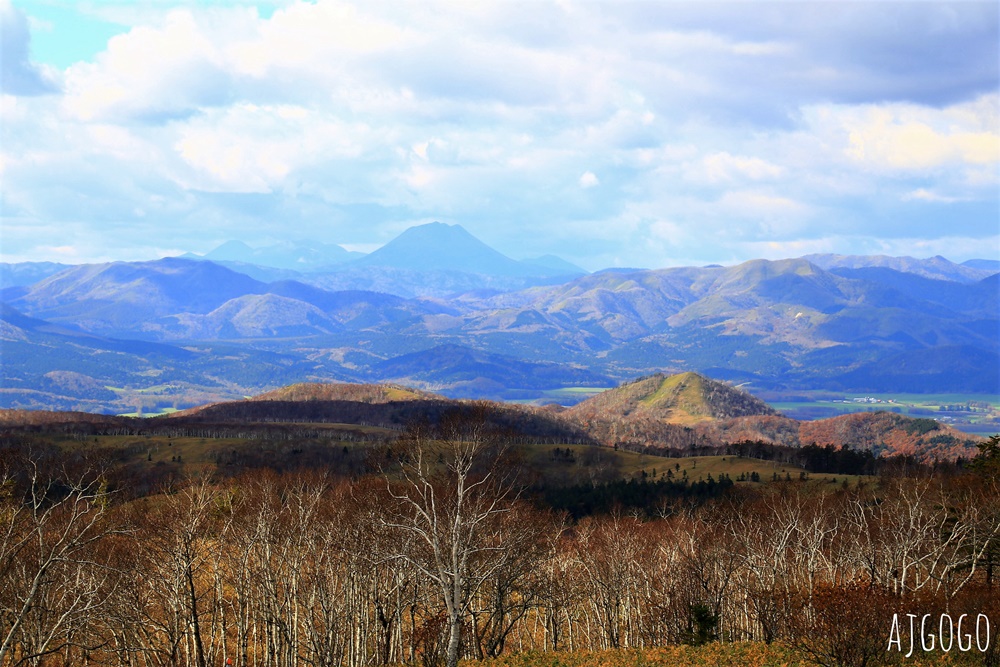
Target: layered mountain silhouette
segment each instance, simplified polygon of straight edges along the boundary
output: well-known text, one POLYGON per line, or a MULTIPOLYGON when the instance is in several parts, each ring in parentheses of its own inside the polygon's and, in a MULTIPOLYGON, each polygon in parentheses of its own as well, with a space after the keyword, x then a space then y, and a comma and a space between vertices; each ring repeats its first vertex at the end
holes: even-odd
POLYGON ((289 243, 254 249, 239 241, 230 241, 201 256, 188 253, 180 258, 209 260, 262 281, 295 280, 331 290, 373 290, 408 297, 438 297, 475 290, 505 291, 554 282, 585 274, 583 269, 552 254, 522 261, 511 259, 485 244, 459 225, 434 222, 409 228, 385 245, 368 255, 347 251, 338 245, 289 243))
POLYGON ((28 286, 68 268, 69 265, 51 262, 34 262, 12 263, 2 262, 0 266, 0 289, 6 290, 8 288, 20 286, 28 286))
MULTIPOLYGON (((410 229, 379 250, 316 274, 276 268, 279 280, 262 280, 208 260, 175 258, 66 267, 31 284, 6 286, 0 339, 3 345, 3 406, 66 406, 96 399, 80 387, 176 386, 176 395, 198 392, 237 396, 300 381, 398 381, 455 396, 539 399, 548 388, 608 386, 636 376, 687 369, 761 389, 799 388, 843 391, 1000 393, 1000 274, 939 259, 813 256, 829 270, 808 258, 748 261, 734 266, 684 267, 653 270, 617 269, 582 275, 557 257, 518 262, 495 251, 458 226, 434 223, 410 229), (159 368, 138 341, 160 344, 157 353, 173 360, 159 368)), ((241 247, 229 246, 229 256, 240 256, 241 247)), ((687 414, 692 423, 706 415, 687 414)))
POLYGON ((188 253, 180 257, 187 259, 205 259, 220 263, 232 263, 236 265, 253 265, 304 272, 310 271, 363 257, 364 253, 348 251, 336 244, 308 243, 295 243, 289 242, 264 247, 252 248, 241 241, 232 240, 222 244, 211 251, 201 256, 188 253))
POLYGON ((612 383, 611 379, 588 369, 546 362, 531 362, 507 355, 486 352, 454 344, 445 344, 428 349, 395 357, 374 366, 376 376, 406 384, 430 387, 448 387, 442 392, 450 396, 476 395, 503 395, 507 387, 522 389, 544 389, 566 384, 592 386, 605 386, 612 383))
POLYGON ((863 256, 826 254, 812 254, 803 258, 824 269, 851 268, 885 268, 933 279, 967 282, 975 282, 1000 269, 996 260, 974 260, 960 264, 956 264, 940 256, 923 259, 918 259, 911 257, 894 257, 881 255, 863 256))

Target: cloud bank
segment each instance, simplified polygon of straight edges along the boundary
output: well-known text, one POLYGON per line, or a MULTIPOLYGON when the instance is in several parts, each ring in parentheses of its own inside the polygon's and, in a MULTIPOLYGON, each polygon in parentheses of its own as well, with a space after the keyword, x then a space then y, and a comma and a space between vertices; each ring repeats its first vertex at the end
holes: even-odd
POLYGON ((589 268, 710 263, 819 252, 945 255, 956 260, 998 253, 1000 143, 999 17, 997 3, 622 3, 559 1, 546 2, 292 2, 265 13, 250 5, 138 3, 120 21, 129 24, 101 50, 59 70, 30 59, 31 4, 1 5, 4 58, 0 156, 4 260, 54 259, 57 246, 63 261, 147 258, 174 251, 205 251, 230 238, 259 244, 288 236, 369 247, 387 240, 407 226, 430 220, 457 222, 509 255, 556 253, 589 268))

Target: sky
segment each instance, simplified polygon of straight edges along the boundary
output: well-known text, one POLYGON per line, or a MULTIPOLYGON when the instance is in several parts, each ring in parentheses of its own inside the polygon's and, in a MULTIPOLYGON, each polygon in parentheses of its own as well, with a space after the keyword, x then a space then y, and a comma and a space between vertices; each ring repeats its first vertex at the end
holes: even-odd
POLYGON ((816 253, 1000 259, 1000 2, 638 2, 594 0, 339 2, 0 0, 0 255, 3 261, 89 262, 149 259, 186 252, 204 253, 233 238, 257 247, 287 241, 338 243, 351 250, 372 251, 412 225, 435 221, 460 224, 483 241, 517 259, 553 253, 590 270, 616 266, 653 268, 793 257, 816 253))

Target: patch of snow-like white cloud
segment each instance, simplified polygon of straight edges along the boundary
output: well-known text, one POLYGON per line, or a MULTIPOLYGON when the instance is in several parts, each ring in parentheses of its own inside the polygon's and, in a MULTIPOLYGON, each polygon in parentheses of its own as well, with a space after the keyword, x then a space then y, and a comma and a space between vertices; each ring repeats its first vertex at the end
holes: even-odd
POLYGON ((580 187, 585 189, 595 187, 601 183, 598 178, 592 171, 586 171, 580 176, 579 181, 580 187))

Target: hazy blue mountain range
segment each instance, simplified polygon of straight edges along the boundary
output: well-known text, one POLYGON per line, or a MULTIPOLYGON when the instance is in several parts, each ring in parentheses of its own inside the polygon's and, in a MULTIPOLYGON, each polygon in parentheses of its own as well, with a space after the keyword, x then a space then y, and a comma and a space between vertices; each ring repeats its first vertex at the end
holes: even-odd
POLYGON ((806 255, 804 259, 824 269, 879 267, 888 268, 907 273, 912 273, 930 278, 966 282, 974 282, 1000 270, 996 266, 997 260, 972 260, 958 265, 940 256, 924 259, 916 259, 911 257, 869 256, 858 256, 827 254, 806 255))
POLYGON ((460 226, 436 222, 409 228, 384 246, 369 254, 350 252, 331 244, 286 244, 254 249, 239 241, 230 241, 201 256, 186 253, 183 259, 207 259, 265 282, 295 280, 330 290, 370 290, 408 297, 442 297, 475 290, 506 291, 563 281, 587 273, 583 269, 553 255, 518 261, 501 254, 473 236, 460 226))
POLYGON ((992 273, 1000 272, 1000 260, 996 259, 971 259, 962 263, 962 266, 964 266, 986 271, 992 273))
MULTIPOLYGON (((755 260, 734 266, 684 267, 653 270, 615 269, 585 275, 555 257, 520 263, 490 249, 457 226, 434 224, 411 229, 377 252, 344 263, 336 271, 307 273, 273 267, 280 279, 268 280, 208 260, 179 258, 68 267, 29 285, 7 285, 0 337, 4 362, 0 407, 99 408, 139 389, 174 404, 192 404, 191 397, 237 397, 300 381, 396 381, 455 396, 532 398, 549 388, 606 385, 652 372, 693 370, 756 387, 867 391, 1000 393, 1000 274, 942 259, 872 258, 817 256, 829 269, 805 258, 775 261, 755 260)), ((8 275, 27 275, 13 264, 8 275)))
POLYGON ((0 288, 31 285, 47 277, 55 274, 69 267, 69 265, 50 262, 33 262, 13 263, 1 262, 0 267, 0 288))
POLYGON ((282 269, 287 269, 299 272, 314 270, 363 257, 364 253, 348 251, 336 244, 286 242, 265 247, 253 248, 240 241, 233 240, 225 243, 201 256, 189 253, 181 257, 189 259, 205 259, 217 262, 230 262, 282 269))

